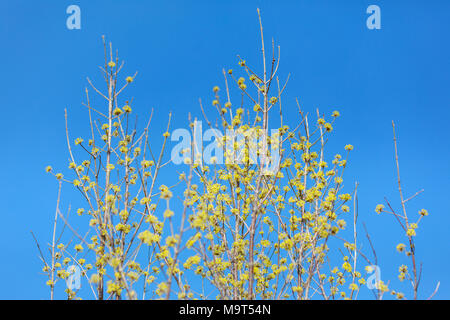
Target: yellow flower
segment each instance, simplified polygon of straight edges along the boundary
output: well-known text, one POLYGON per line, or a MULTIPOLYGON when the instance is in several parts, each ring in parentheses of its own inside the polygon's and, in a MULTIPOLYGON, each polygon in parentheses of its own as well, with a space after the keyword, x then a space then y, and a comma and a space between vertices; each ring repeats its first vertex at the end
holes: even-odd
POLYGON ((77 138, 74 143, 76 144, 74 145, 78 145, 82 143, 83 141, 83 139, 81 138, 77 138))
POLYGON ((167 189, 163 189, 161 193, 161 198, 164 199, 168 200, 168 199, 172 198, 172 193, 171 191, 167 189))
POLYGON ((384 282, 380 280, 377 285, 378 289, 383 292, 385 292, 389 291, 388 287, 385 283, 384 285, 384 282))
POLYGON ((255 104, 253 110, 256 112, 263 110, 262 109, 260 105, 259 104, 255 104))
POLYGON ((168 236, 166 239, 166 245, 169 247, 171 247, 178 243, 178 241, 176 237, 172 236, 168 236))
POLYGON ((184 264, 183 263, 184 268, 189 269, 193 266, 191 265, 196 265, 200 263, 201 259, 200 256, 196 255, 188 258, 184 264))
POLYGON ((399 268, 399 272, 402 273, 407 273, 408 271, 408 267, 405 265, 401 265, 399 268))
POLYGON ((173 216, 174 214, 174 212, 172 210, 168 209, 166 210, 165 210, 163 215, 165 218, 169 218, 173 216))
POLYGON ((111 68, 115 67, 116 64, 114 63, 116 62, 110 61, 108 64, 109 67, 111 68))
POLYGON ((124 146, 123 145, 120 149, 119 148, 120 152, 125 154, 126 153, 128 152, 128 148, 124 146))
POLYGON ((334 111, 332 114, 333 118, 334 116, 335 118, 340 116, 340 113, 338 111, 334 111))
POLYGON ((423 216, 428 216, 428 211, 425 209, 421 209, 419 212, 420 215, 423 216))
POLYGON ((268 247, 270 245, 270 241, 268 240, 263 240, 262 239, 261 244, 263 247, 268 247))
POLYGON ((339 199, 344 201, 348 201, 351 200, 351 195, 349 194, 341 194, 340 196, 339 194, 339 199))
POLYGON ((353 145, 348 144, 348 145, 345 146, 345 150, 349 151, 353 150, 353 145))
POLYGON ((218 88, 220 87, 216 86, 213 88, 213 92, 217 93, 220 89, 218 88))
POLYGON ((299 286, 296 286, 292 287, 293 292, 298 293, 299 293, 303 292, 303 288, 299 286))
POLYGON ((155 242, 159 242, 160 236, 152 233, 150 231, 146 230, 147 231, 141 232, 138 236, 138 238, 143 242, 149 245, 150 245, 155 242))
POLYGON ((375 213, 376 212, 379 214, 383 211, 384 207, 384 205, 380 204, 378 204, 375 209, 375 213))
POLYGON ((408 237, 409 236, 416 236, 416 233, 414 229, 413 228, 409 228, 411 229, 408 229, 406 233, 408 237))
POLYGON ((132 111, 131 107, 129 105, 125 105, 123 108, 123 111, 127 113, 131 113, 132 111))
POLYGON ((404 251, 406 246, 402 243, 401 243, 397 245, 396 248, 398 252, 402 252, 404 251))
POLYGON ((94 283, 98 283, 100 280, 100 276, 97 274, 93 274, 90 279, 90 282, 96 284, 94 283))
POLYGON ((342 268, 348 272, 351 272, 352 271, 352 267, 346 260, 342 266, 342 268))
POLYGON ((129 83, 133 82, 133 80, 134 78, 130 76, 129 75, 126 79, 127 82, 129 83))
POLYGON ((154 162, 152 161, 147 160, 143 160, 142 162, 141 160, 141 164, 143 168, 148 168, 154 165, 154 162))
POLYGON ((367 273, 372 273, 374 269, 372 266, 367 266, 366 265, 365 270, 367 273))
POLYGON ((114 115, 117 116, 121 115, 123 112, 120 108, 116 107, 113 112, 114 115))

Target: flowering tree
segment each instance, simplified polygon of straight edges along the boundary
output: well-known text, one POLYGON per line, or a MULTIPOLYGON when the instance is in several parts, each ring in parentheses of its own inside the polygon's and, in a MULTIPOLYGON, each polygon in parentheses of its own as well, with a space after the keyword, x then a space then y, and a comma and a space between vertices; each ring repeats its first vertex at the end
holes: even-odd
MULTIPOLYGON (((375 264, 360 248, 357 230, 357 184, 350 190, 344 190, 343 177, 353 145, 342 146, 343 154, 328 155, 326 148, 339 112, 326 116, 317 110, 314 116, 302 110, 297 101, 298 123, 292 128, 284 123, 282 98, 288 79, 282 85, 277 75, 280 59, 280 48, 272 44, 272 59, 267 63, 263 29, 260 18, 262 63, 262 73, 258 75, 244 59, 239 58, 242 76, 236 76, 233 70, 224 71, 224 91, 215 85, 212 106, 218 111, 215 124, 208 119, 206 110, 200 105, 213 142, 206 148, 195 139, 185 139, 180 148, 174 148, 169 160, 165 155, 170 136, 170 114, 160 150, 154 154, 149 138, 151 120, 140 133, 131 123, 132 101, 121 100, 124 89, 133 82, 136 75, 122 78, 120 74, 123 65, 105 42, 105 61, 102 71, 107 86, 104 93, 88 79, 91 88, 104 103, 104 111, 93 107, 90 101, 90 91, 86 88, 86 101, 91 129, 88 138, 70 139, 66 112, 66 131, 69 156, 70 178, 47 168, 58 180, 60 186, 49 259, 40 251, 52 299, 57 281, 72 277, 68 265, 75 266, 88 281, 93 299, 179 298, 266 299, 357 298, 360 287, 367 282, 359 268, 365 264, 369 273, 375 264), (78 215, 90 217, 82 236, 61 212, 59 202, 62 183, 68 183, 80 193, 85 205, 77 210, 78 215), (179 181, 159 181, 162 168, 178 164, 181 158, 179 181), (59 224, 62 230, 69 228, 75 237, 65 245, 56 237, 59 224)), ((413 274, 408 273, 407 266, 400 266, 400 276, 411 280, 415 299, 420 279, 416 266, 413 238, 417 225, 408 219, 399 181, 403 215, 393 213, 407 233, 409 247, 407 253, 413 263, 413 274)), ((379 299, 390 289, 380 279, 376 279, 374 288, 379 299)), ((198 137, 199 120, 189 118, 190 137, 198 137)), ((77 297, 77 287, 70 286, 65 290, 69 299, 77 297)), ((405 251, 406 246, 399 244, 398 251, 405 251)), ((380 204, 375 211, 387 211, 380 204)), ((421 210, 421 217, 427 215, 426 210, 421 210)), ((404 294, 394 292, 399 299, 404 294)))

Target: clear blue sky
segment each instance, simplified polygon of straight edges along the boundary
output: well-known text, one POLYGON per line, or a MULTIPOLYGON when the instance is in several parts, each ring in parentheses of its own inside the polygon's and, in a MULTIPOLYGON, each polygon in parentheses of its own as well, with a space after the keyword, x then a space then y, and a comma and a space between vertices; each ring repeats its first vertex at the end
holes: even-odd
MULTIPOLYGON (((174 112, 174 128, 185 127, 188 112, 201 117, 197 99, 211 100, 211 88, 222 81, 221 68, 238 68, 236 55, 241 54, 249 64, 259 63, 259 38, 256 9, 261 8, 267 40, 273 36, 281 47, 281 76, 292 75, 284 100, 288 116, 296 116, 295 97, 299 98, 304 108, 311 113, 317 107, 326 112, 338 109, 342 115, 335 127, 334 141, 355 146, 346 175, 348 185, 359 182, 360 219, 366 223, 378 253, 383 279, 396 279, 398 265, 405 261, 394 251, 402 230, 391 216, 377 216, 372 209, 387 196, 398 208, 393 151, 391 119, 397 123, 402 177, 407 196, 423 188, 425 192, 410 204, 411 215, 424 206, 431 214, 421 224, 416 238, 418 259, 424 262, 421 297, 428 297, 439 280, 441 285, 437 298, 450 299, 449 197, 450 179, 449 119, 450 115, 450 44, 448 40, 450 5, 449 0, 380 0, 212 1, 142 1, 134 0, 36 1, 10 0, 0 2, 0 97, 1 101, 0 212, 3 227, 0 233, 0 298, 48 299, 45 277, 39 274, 41 266, 30 230, 44 243, 49 240, 57 190, 56 181, 44 172, 45 165, 66 169, 67 155, 64 132, 64 108, 68 108, 72 131, 82 133, 86 128, 87 115, 82 106, 87 76, 101 82, 97 67, 103 62, 101 35, 105 34, 126 61, 125 73, 140 72, 128 94, 134 96, 134 112, 143 115, 155 107, 156 112, 153 131, 162 133, 169 110, 174 112), (366 29, 366 9, 372 3, 381 7, 382 30, 366 29), (81 30, 68 30, 66 8, 73 3, 81 7, 81 30)), ((72 201, 66 197, 65 207, 72 201)))

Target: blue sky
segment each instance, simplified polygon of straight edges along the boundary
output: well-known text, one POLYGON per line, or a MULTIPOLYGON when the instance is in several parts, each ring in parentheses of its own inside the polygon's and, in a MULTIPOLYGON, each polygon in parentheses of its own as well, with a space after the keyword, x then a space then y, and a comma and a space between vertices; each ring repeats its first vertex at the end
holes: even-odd
MULTIPOLYGON (((431 214, 420 225, 416 243, 418 259, 424 263, 420 297, 425 298, 433 291, 438 280, 442 283, 436 298, 450 299, 450 278, 447 267, 450 262, 448 191, 450 187, 450 155, 448 125, 450 113, 450 45, 448 41, 450 2, 445 0, 347 1, 316 0, 286 1, 141 1, 135 0, 55 1, 16 1, 0 2, 0 62, 1 66, 0 93, 2 108, 0 175, 1 214, 3 229, 0 235, 0 299, 46 299, 48 295, 44 277, 39 274, 41 266, 30 230, 44 243, 49 240, 58 184, 43 169, 49 164, 56 168, 66 168, 67 153, 64 131, 64 108, 68 108, 71 130, 79 133, 86 129, 87 114, 82 106, 87 76, 101 83, 98 66, 103 62, 102 34, 112 43, 126 63, 125 73, 140 72, 128 94, 134 97, 136 113, 146 115, 153 107, 156 112, 152 127, 155 132, 163 132, 168 112, 173 111, 173 128, 185 127, 188 113, 201 117, 198 97, 208 102, 212 99, 211 88, 222 83, 222 68, 238 68, 236 55, 240 54, 250 64, 259 64, 259 38, 256 7, 262 11, 266 39, 274 38, 281 47, 280 76, 292 75, 284 98, 287 115, 296 116, 295 98, 298 97, 304 109, 313 113, 316 107, 327 113, 337 109, 342 115, 335 126, 334 141, 355 146, 346 175, 348 186, 358 182, 360 220, 366 222, 377 251, 383 278, 396 278, 398 265, 405 262, 394 250, 401 237, 401 229, 392 216, 377 216, 372 209, 386 196, 399 208, 393 153, 391 119, 397 123, 401 172, 406 196, 424 188, 425 192, 409 204, 412 217, 424 206, 431 214), (81 30, 68 30, 66 9, 71 3, 81 7, 81 30), (366 9, 371 3, 381 7, 381 30, 368 30, 366 9)), ((71 202, 66 196, 65 206, 71 202)))

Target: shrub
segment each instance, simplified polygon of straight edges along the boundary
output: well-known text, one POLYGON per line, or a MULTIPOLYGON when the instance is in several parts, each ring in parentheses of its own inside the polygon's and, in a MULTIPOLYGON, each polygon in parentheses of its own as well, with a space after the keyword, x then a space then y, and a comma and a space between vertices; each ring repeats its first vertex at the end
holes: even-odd
MULTIPOLYGON (((366 264, 366 272, 372 272, 375 265, 360 248, 357 235, 357 184, 350 190, 344 190, 343 178, 353 146, 342 144, 342 154, 330 155, 326 147, 339 113, 321 114, 318 109, 314 116, 302 110, 298 102, 298 123, 292 127, 285 124, 282 99, 288 80, 281 84, 277 75, 281 50, 272 45, 273 59, 267 63, 262 24, 260 18, 263 72, 259 74, 243 59, 239 57, 240 72, 224 71, 224 90, 214 86, 212 107, 217 111, 216 126, 207 118, 209 111, 200 106, 214 140, 206 149, 195 140, 200 126, 197 119, 189 119, 189 137, 170 160, 164 160, 170 136, 170 114, 166 132, 161 134, 162 145, 156 157, 149 141, 150 123, 141 131, 131 124, 132 103, 118 101, 124 89, 134 81, 136 75, 123 77, 120 73, 122 67, 110 44, 108 57, 105 40, 105 63, 102 69, 107 86, 103 93, 88 79, 90 86, 105 103, 105 111, 94 108, 90 102, 90 90, 85 90, 91 130, 88 138, 71 139, 66 118, 66 131, 71 174, 55 173, 50 166, 46 169, 58 179, 60 189, 50 250, 52 258, 47 261, 41 251, 52 299, 56 282, 72 276, 65 268, 72 262, 89 282, 93 299, 175 298, 184 299, 215 297, 219 299, 310 299, 320 297, 326 299, 357 299, 360 287, 366 283, 365 272, 359 270, 366 264), (85 234, 91 238, 80 235, 60 212, 59 205, 62 183, 70 184, 80 193, 86 205, 76 211, 91 218, 85 234), (181 158, 179 181, 159 181, 162 167, 175 165, 175 157, 181 158), (60 221, 72 231, 77 241, 76 245, 59 244, 55 234, 60 221), (182 185, 184 192, 177 192, 182 185)), ((399 177, 399 186, 403 215, 378 205, 375 212, 389 212, 395 215, 405 230, 409 245, 399 245, 398 250, 407 253, 413 266, 411 275, 405 265, 400 268, 400 277, 411 279, 413 286, 413 297, 417 298, 419 279, 416 263, 413 238, 417 224, 427 212, 421 211, 419 221, 413 224, 407 215, 399 177)), ((377 278, 374 286, 380 299, 389 288, 377 278)), ((77 298, 77 289, 66 288, 68 299, 77 298)), ((400 300, 405 295, 393 291, 400 300)))

